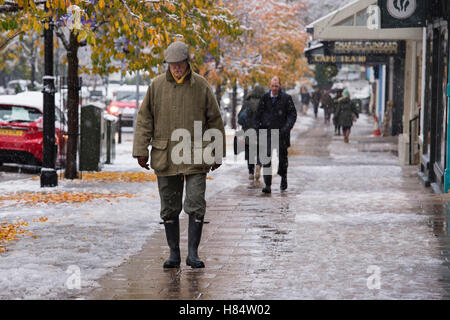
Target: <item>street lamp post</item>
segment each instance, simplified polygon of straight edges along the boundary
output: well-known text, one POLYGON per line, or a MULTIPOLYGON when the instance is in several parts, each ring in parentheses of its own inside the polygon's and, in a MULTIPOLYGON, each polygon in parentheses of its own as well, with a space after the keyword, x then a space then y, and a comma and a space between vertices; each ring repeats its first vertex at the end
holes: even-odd
POLYGON ((45 60, 45 74, 43 78, 43 102, 44 106, 43 111, 43 162, 41 172, 41 187, 55 187, 58 183, 58 179, 55 167, 56 154, 55 137, 55 90, 53 70, 53 24, 50 19, 47 30, 46 28, 44 32, 45 60))

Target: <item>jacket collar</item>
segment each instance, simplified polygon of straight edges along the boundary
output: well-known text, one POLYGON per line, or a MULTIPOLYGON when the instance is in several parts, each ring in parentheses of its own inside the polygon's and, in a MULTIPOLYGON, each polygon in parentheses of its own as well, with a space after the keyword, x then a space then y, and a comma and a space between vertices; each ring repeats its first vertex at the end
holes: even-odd
MULTIPOLYGON (((195 82, 193 75, 193 72, 189 62, 188 63, 188 72, 184 79, 184 82, 182 83, 187 83, 189 80, 191 87, 195 82)), ((170 82, 176 83, 176 82, 169 68, 168 68, 166 72, 166 80, 170 82)))

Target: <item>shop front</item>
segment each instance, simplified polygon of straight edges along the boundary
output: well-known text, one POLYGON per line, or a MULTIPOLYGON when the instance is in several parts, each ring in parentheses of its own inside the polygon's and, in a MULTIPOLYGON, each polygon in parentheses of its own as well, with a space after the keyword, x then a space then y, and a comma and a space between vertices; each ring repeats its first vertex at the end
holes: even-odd
POLYGON ((448 192, 450 180, 448 160, 448 142, 450 141, 447 136, 449 132, 448 129, 448 96, 447 90, 449 74, 448 70, 449 54, 448 19, 449 7, 447 1, 434 1, 430 6, 429 18, 424 33, 425 51, 426 51, 424 67, 425 80, 423 90, 423 113, 421 118, 422 130, 420 135, 422 150, 419 176, 421 177, 425 185, 430 186, 437 192, 448 192))
MULTIPOLYGON (((420 152, 418 145, 419 138, 417 132, 420 125, 419 111, 421 107, 420 96, 422 81, 421 77, 423 28, 423 20, 413 14, 401 23, 394 22, 386 28, 382 26, 383 21, 386 25, 386 5, 396 7, 394 1, 360 0, 351 3, 317 20, 306 28, 311 34, 312 52, 316 43, 329 43, 323 47, 328 48, 330 53, 330 58, 317 56, 307 53, 308 58, 311 63, 324 63, 320 60, 334 59, 351 63, 361 64, 368 67, 375 80, 374 96, 376 100, 375 115, 384 134, 398 136, 398 146, 399 161, 402 165, 419 164, 420 152)), ((414 12, 422 10, 423 4, 414 1, 414 11, 408 6, 408 11, 414 12)))

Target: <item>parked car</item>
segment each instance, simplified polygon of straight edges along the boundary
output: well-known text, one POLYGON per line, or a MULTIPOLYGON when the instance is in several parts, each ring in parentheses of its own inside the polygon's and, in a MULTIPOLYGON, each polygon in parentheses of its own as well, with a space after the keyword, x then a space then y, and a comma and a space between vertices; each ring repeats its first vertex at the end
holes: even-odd
POLYGON ((104 94, 102 90, 91 90, 89 93, 89 100, 92 101, 100 101, 104 99, 104 94))
MULTIPOLYGON (((136 108, 136 86, 123 86, 114 91, 113 97, 113 101, 109 104, 106 110, 109 114, 113 115, 121 119, 121 126, 129 127, 133 127, 133 121, 136 108)), ((145 96, 147 90, 147 86, 139 86, 139 105, 141 104, 145 96)))
MULTIPOLYGON (((25 164, 32 165, 41 166, 43 159, 43 94, 40 92, 24 92, 16 95, 4 95, 0 96, 0 164, 7 163, 25 164)), ((66 117, 59 107, 55 106, 55 127, 56 155, 56 163, 57 167, 61 167, 65 166, 67 138, 67 130, 66 117)), ((56 104, 59 99, 55 99, 56 104)))
MULTIPOLYGON (((12 80, 7 83, 6 92, 6 94, 10 94, 11 95, 31 90, 32 89, 31 82, 30 80, 12 80)), ((42 84, 39 83, 35 81, 34 84, 34 90, 38 91, 38 90, 42 89, 42 84)))

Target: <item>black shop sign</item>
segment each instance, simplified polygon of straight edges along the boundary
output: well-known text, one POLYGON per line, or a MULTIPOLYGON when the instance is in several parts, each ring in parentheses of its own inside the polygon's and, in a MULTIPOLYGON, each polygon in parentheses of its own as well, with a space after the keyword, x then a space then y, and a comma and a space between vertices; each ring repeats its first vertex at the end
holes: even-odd
POLYGON ((404 28, 425 27, 428 14, 429 16, 430 1, 426 0, 378 0, 378 5, 380 9, 381 21, 381 28, 404 28))
POLYGON ((309 64, 327 64, 331 63, 336 64, 353 64, 370 65, 383 64, 387 62, 389 57, 401 54, 404 46, 402 42, 396 41, 323 41, 321 43, 306 49, 305 52, 309 64))

